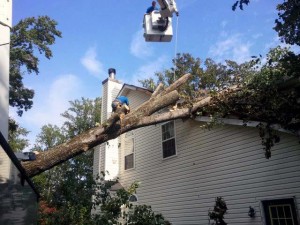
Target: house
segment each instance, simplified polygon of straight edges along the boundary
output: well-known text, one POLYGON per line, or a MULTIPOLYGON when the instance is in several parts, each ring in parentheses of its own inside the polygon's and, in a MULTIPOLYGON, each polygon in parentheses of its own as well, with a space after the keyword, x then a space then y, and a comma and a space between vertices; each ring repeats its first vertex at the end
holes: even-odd
MULTIPOLYGON (((300 146, 298 138, 286 132, 280 132, 281 141, 272 148, 272 158, 266 159, 255 122, 249 122, 248 126, 244 126, 242 121, 231 119, 224 120, 224 125, 208 130, 200 127, 209 119, 201 116, 187 121, 178 120, 137 129, 127 133, 98 147, 94 154, 94 173, 96 174, 102 171, 109 171, 109 179, 119 178, 122 186, 127 187, 134 181, 142 182, 136 193, 138 204, 151 205, 154 211, 162 213, 173 225, 209 225, 208 211, 213 209, 216 197, 221 196, 226 202, 228 210, 224 220, 230 225, 273 225, 278 224, 299 225, 300 205, 300 146)), ((132 85, 122 84, 115 79, 115 70, 108 79, 103 81, 102 106, 102 121, 110 117, 111 109, 110 103, 118 95, 128 96, 131 108, 136 108, 150 97, 151 93, 147 90, 132 85)))

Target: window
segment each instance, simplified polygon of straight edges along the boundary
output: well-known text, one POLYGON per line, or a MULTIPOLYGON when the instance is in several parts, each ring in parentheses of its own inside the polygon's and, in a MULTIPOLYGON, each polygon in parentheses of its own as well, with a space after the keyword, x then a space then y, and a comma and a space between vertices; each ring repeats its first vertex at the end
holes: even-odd
POLYGON ((134 194, 129 197, 129 202, 133 203, 131 202, 137 202, 138 200, 138 199, 137 195, 134 194))
POLYGON ((162 144, 163 154, 163 158, 166 158, 171 156, 176 155, 176 151, 174 129, 174 121, 172 121, 167 123, 166 123, 161 126, 162 128, 162 144))
POLYGON ((262 201, 267 225, 299 225, 297 218, 295 207, 294 199, 291 198, 289 199, 272 200, 266 201, 262 201))
POLYGON ((125 170, 129 169, 134 168, 134 136, 133 131, 132 131, 125 133, 125 156, 124 160, 125 170))
POLYGON ((125 170, 129 169, 134 167, 134 159, 133 161, 134 154, 132 153, 133 154, 126 155, 125 158, 125 170))

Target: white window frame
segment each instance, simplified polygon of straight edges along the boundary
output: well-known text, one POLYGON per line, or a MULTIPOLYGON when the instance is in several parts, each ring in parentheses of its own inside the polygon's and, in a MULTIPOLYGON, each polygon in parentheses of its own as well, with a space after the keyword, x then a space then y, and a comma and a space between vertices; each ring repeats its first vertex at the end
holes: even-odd
MULTIPOLYGON (((291 204, 289 203, 285 203, 291 201, 293 205, 292 206, 294 211, 296 212, 292 212, 295 217, 295 221, 294 219, 295 224, 300 224, 299 222, 299 218, 298 213, 296 200, 295 200, 294 196, 290 196, 292 197, 281 197, 275 198, 269 199, 271 198, 261 199, 260 203, 261 211, 263 216, 264 224, 270 224, 266 221, 268 221, 268 220, 267 216, 270 215, 270 211, 266 212, 266 207, 268 211, 269 210, 270 204, 271 202, 275 202, 277 201, 281 203, 276 203, 272 206, 276 207, 280 207, 291 204)), ((272 224, 271 220, 270 223, 271 224, 272 224)))
POLYGON ((133 131, 128 131, 130 132, 125 133, 124 138, 124 171, 127 171, 135 168, 135 136, 133 131), (126 153, 126 140, 130 138, 133 139, 132 144, 133 144, 132 148, 133 146, 132 152, 128 153, 127 151, 126 153), (133 154, 133 167, 127 168, 126 170, 126 156, 132 155, 130 154, 133 154))
POLYGON ((177 156, 177 152, 176 139, 176 130, 175 121, 173 120, 174 121, 169 121, 161 124, 161 140, 162 146, 161 144, 162 148, 162 159, 164 160, 172 158, 176 156, 177 156), (175 154, 174 154, 170 156, 164 157, 164 153, 163 144, 165 141, 172 140, 170 139, 174 139, 175 145, 175 154), (162 127, 167 124, 169 123, 173 123, 174 135, 173 137, 165 140, 163 140, 163 133, 162 129, 163 129, 162 127))

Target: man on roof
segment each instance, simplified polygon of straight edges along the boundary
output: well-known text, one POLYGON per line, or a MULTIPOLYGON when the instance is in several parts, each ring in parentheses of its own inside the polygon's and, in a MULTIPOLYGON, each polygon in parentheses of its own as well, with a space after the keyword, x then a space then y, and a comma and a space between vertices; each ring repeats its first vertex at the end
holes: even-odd
POLYGON ((115 111, 123 106, 125 107, 127 111, 126 114, 130 112, 129 103, 129 101, 127 97, 125 96, 118 96, 112 103, 112 111, 115 112, 117 112, 115 111))

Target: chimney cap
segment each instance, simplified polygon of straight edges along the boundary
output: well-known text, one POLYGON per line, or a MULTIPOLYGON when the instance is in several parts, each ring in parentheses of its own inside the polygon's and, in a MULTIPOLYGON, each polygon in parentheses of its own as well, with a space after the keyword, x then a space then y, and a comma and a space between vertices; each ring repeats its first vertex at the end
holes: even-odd
POLYGON ((113 79, 115 78, 116 70, 113 68, 109 68, 108 71, 109 77, 113 79))
POLYGON ((116 73, 116 69, 114 68, 109 68, 108 70, 108 74, 114 73, 115 75, 116 73))

